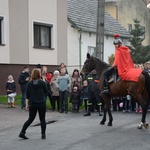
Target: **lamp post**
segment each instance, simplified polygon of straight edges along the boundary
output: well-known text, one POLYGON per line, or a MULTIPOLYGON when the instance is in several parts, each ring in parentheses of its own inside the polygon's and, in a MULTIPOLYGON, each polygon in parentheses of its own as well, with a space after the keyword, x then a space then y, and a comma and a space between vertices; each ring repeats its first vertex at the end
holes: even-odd
POLYGON ((98 0, 97 16, 97 26, 96 41, 96 57, 100 59, 101 60, 103 60, 104 54, 103 55, 104 51, 104 22, 105 6, 105 0, 98 0))

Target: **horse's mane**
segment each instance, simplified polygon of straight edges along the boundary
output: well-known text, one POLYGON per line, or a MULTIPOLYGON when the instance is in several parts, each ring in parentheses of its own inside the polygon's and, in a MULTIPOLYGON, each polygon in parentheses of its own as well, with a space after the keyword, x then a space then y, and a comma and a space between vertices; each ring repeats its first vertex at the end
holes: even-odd
MULTIPOLYGON (((98 61, 98 62, 100 66, 101 69, 102 67, 102 70, 100 76, 100 81, 103 81, 104 79, 103 73, 104 73, 107 68, 111 66, 105 62, 101 60, 96 57, 91 56, 97 61, 98 61)), ((101 90, 103 86, 103 82, 99 82, 99 86, 101 90)))
POLYGON ((96 60, 100 62, 100 66, 101 64, 102 66, 107 68, 111 66, 105 62, 101 60, 96 57, 94 57, 96 60))

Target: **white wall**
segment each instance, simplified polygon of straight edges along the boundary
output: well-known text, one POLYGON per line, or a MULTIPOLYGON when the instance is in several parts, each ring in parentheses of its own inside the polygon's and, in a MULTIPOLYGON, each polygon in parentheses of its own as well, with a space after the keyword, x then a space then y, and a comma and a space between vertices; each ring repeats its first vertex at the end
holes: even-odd
POLYGON ((9 10, 8 6, 9 8, 8 4, 8 0, 0 0, 0 16, 4 17, 4 22, 3 26, 4 25, 3 29, 4 29, 3 31, 4 39, 3 43, 5 44, 4 46, 0 45, 0 54, 1 52, 0 59, 0 63, 10 63, 10 53, 9 49, 10 51, 9 38, 9 11, 7 10, 9 10))
MULTIPOLYGON (((80 33, 77 30, 77 29, 71 27, 71 25, 68 21, 68 72, 71 73, 76 68, 80 70, 80 68, 76 66, 79 66, 79 38, 80 33)), ((82 32, 82 37, 81 42, 82 40, 81 49, 81 65, 83 65, 85 60, 86 60, 86 55, 88 51, 88 46, 95 47, 96 47, 96 34, 92 33, 91 32, 91 36, 86 32, 82 32)), ((104 39, 104 60, 107 64, 108 62, 108 56, 115 53, 115 49, 113 44, 114 38, 115 37, 109 36, 105 36, 104 39)), ((125 45, 129 45, 129 43, 127 39, 123 39, 123 44, 125 45)))

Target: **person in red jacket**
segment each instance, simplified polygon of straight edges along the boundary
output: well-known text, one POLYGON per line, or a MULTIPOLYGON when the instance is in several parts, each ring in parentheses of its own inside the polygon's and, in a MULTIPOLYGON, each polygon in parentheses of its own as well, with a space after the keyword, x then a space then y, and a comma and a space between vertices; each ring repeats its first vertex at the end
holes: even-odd
POLYGON ((52 74, 47 71, 47 66, 42 66, 41 73, 42 71, 41 75, 42 73, 42 80, 45 81, 45 82, 47 86, 48 91, 47 95, 50 101, 51 106, 53 111, 54 111, 54 103, 51 90, 50 83, 50 82, 52 78, 52 74))
POLYGON ((125 46, 122 45, 122 42, 120 38, 118 37, 120 36, 119 34, 115 34, 114 37, 115 39, 113 43, 115 47, 116 51, 115 52, 115 56, 114 65, 110 68, 105 71, 103 75, 104 75, 104 90, 102 91, 102 95, 103 93, 107 93, 109 92, 108 85, 108 79, 111 74, 112 76, 112 72, 113 72, 115 67, 117 67, 118 71, 118 75, 119 75, 122 81, 131 81, 138 82, 138 79, 140 75, 142 72, 142 70, 134 67, 134 64, 131 57, 129 48, 125 46))

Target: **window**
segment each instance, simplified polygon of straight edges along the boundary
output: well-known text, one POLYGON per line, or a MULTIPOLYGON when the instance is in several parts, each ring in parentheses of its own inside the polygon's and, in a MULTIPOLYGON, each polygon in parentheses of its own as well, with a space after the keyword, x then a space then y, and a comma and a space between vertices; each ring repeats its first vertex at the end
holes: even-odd
POLYGON ((2 22, 3 18, 1 16, 0 18, 0 46, 2 43, 2 22))
POLYGON ((0 44, 1 46, 5 46, 6 42, 6 21, 5 16, 0 16, 0 44))
POLYGON ((93 56, 96 57, 96 47, 94 47, 88 46, 88 53, 93 56))
POLYGON ((46 48, 51 49, 53 48, 53 42, 52 44, 53 38, 52 36, 53 32, 53 25, 40 23, 35 23, 34 21, 34 47, 37 48, 48 49, 46 48))
POLYGON ((128 24, 128 31, 131 32, 132 28, 132 24, 128 24))

